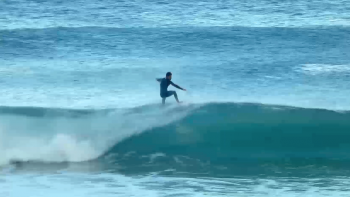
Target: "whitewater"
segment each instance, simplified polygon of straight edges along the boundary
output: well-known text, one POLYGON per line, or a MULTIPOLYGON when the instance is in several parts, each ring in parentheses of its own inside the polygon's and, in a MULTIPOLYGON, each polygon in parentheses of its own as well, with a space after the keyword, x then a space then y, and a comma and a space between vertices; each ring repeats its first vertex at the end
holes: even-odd
POLYGON ((289 197, 306 196, 349 196, 350 158, 350 108, 349 91, 350 61, 350 4, 348 0, 330 1, 326 0, 294 1, 155 1, 134 0, 130 1, 101 1, 14 0, 0 1, 0 197, 34 196, 151 196, 285 196, 289 197), (166 102, 162 107, 157 78, 164 77, 167 71, 173 72, 173 82, 187 89, 187 93, 177 89, 178 96, 184 103, 179 106, 171 96, 166 102))

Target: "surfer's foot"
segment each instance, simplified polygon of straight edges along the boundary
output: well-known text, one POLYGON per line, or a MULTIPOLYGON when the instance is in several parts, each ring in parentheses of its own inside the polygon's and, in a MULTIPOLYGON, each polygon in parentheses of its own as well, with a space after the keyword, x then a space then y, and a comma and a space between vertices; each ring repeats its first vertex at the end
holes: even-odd
POLYGON ((182 101, 178 101, 178 104, 184 103, 182 101))

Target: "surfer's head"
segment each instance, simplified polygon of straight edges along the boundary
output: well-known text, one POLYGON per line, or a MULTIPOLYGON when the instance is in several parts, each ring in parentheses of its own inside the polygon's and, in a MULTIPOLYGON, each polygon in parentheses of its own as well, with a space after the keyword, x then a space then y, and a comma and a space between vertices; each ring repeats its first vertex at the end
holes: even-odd
POLYGON ((166 74, 166 78, 170 80, 172 79, 172 73, 171 72, 167 72, 166 74))

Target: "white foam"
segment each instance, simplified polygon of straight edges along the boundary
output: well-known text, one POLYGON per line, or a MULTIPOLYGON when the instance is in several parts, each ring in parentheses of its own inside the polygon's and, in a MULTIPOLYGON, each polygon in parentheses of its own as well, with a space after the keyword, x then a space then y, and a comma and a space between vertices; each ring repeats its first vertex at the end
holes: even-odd
MULTIPOLYGON (((161 108, 153 106, 147 109, 143 109, 138 112, 126 110, 116 111, 109 114, 99 114, 84 118, 63 118, 65 117, 55 118, 49 117, 33 118, 17 116, 1 116, 0 129, 0 165, 6 164, 13 160, 35 160, 47 162, 59 162, 66 161, 75 162, 93 159, 101 155, 112 146, 124 139, 142 132, 151 128, 168 124, 183 117, 192 110, 190 107, 182 110, 177 110, 173 111, 176 106, 172 106, 161 108)), ((162 155, 151 155, 151 160, 162 155)))
POLYGON ((155 159, 157 159, 159 157, 166 157, 166 154, 162 153, 158 152, 160 153, 149 154, 151 155, 145 155, 141 157, 145 158, 149 158, 150 162, 149 160, 149 163, 153 163, 155 159))
POLYGON ((276 196, 297 197, 303 196, 308 197, 335 197, 348 196, 349 191, 348 186, 349 182, 348 178, 339 178, 335 177, 315 179, 301 178, 272 178, 267 179, 255 178, 214 178, 210 177, 204 178, 164 177, 153 174, 149 176, 129 177, 117 174, 88 174, 64 173, 62 174, 14 174, 10 176, 4 176, 0 182, 0 196, 16 197, 27 196, 39 197, 43 196, 48 197, 64 196, 71 197, 90 196, 90 195, 103 197, 114 196, 143 196, 147 197, 176 196, 211 196, 215 197, 224 196, 251 197, 278 197, 276 196))
POLYGON ((305 64, 300 67, 300 70, 305 73, 314 75, 328 73, 337 73, 350 72, 350 64, 346 65, 341 65, 323 64, 305 64))
POLYGON ((30 160, 46 162, 57 162, 70 161, 75 162, 82 161, 97 157, 99 153, 93 146, 92 141, 84 140, 79 140, 72 136, 65 134, 57 134, 48 139, 43 139, 34 136, 30 137, 13 136, 9 138, 3 134, 0 137, 0 144, 4 144, 0 148, 0 165, 6 164, 12 160, 28 161, 30 160))

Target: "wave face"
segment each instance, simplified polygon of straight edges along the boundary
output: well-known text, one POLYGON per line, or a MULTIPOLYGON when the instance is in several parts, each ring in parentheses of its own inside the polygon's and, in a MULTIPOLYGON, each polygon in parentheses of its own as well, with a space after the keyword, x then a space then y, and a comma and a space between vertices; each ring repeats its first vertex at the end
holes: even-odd
MULTIPOLYGON (((146 167, 150 165, 157 168, 162 165, 164 169, 188 166, 186 168, 191 167, 196 170, 208 165, 220 169, 236 168, 241 163, 246 171, 248 163, 259 163, 264 165, 284 161, 284 166, 293 165, 312 165, 316 164, 325 165, 325 162, 347 162, 350 158, 350 124, 349 120, 350 116, 349 112, 339 112, 317 109, 311 109, 253 104, 218 103, 216 104, 205 104, 194 110, 183 119, 164 126, 151 129, 139 135, 131 137, 116 145, 106 153, 107 158, 112 156, 114 162, 125 166, 140 167, 146 167)), ((256 166, 252 169, 256 170, 256 166)))
POLYGON ((79 162, 86 161, 107 163, 106 168, 130 171, 145 170, 144 168, 155 170, 181 167, 186 169, 213 166, 217 169, 230 169, 234 165, 242 164, 247 168, 248 163, 260 163, 299 160, 307 161, 308 165, 320 161, 335 162, 350 162, 350 121, 350 113, 346 111, 340 112, 318 109, 312 109, 244 103, 211 103, 209 104, 192 104, 179 106, 171 105, 163 108, 156 105, 149 105, 131 109, 79 110, 15 107, 0 107, 1 126, 0 145, 1 159, 2 163, 7 163, 12 160, 50 162, 79 162))

